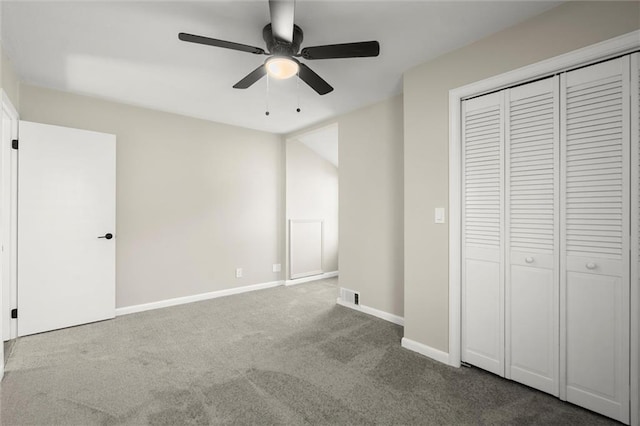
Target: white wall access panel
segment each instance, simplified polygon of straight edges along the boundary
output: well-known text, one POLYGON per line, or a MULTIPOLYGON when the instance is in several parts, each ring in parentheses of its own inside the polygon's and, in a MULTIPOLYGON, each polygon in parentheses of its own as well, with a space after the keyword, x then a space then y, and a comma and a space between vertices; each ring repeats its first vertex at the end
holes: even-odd
POLYGON ((631 352, 631 424, 640 425, 640 297, 640 53, 636 53, 631 56, 631 138, 631 213, 631 236, 631 263, 632 267, 631 286, 631 331, 630 336, 631 352))
POLYGON ((504 377, 504 248, 503 239, 504 205, 503 187, 504 183, 504 93, 500 92, 465 101, 462 106, 463 126, 462 191, 462 325, 462 360, 504 377))
POLYGON ((626 423, 629 422, 629 276, 630 192, 629 165, 630 159, 629 56, 563 74, 561 81, 561 185, 563 192, 561 211, 561 375, 567 379, 561 395, 569 401, 626 423))
POLYGON ((115 234, 115 136, 88 131, 20 121, 18 197, 18 333, 21 336, 115 317, 115 239, 102 238, 108 233, 115 234))
POLYGON ((505 115, 506 143, 506 176, 505 195, 506 221, 505 350, 506 377, 554 395, 559 396, 559 139, 559 77, 552 77, 547 79, 506 90, 505 115))

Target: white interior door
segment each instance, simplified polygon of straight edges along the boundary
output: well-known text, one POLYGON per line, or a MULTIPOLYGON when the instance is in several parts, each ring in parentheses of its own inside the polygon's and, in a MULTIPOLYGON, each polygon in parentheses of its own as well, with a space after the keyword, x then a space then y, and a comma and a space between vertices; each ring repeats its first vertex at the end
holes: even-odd
POLYGON ((554 395, 559 396, 559 135, 559 77, 552 77, 547 79, 506 90, 505 120, 506 136, 506 240, 507 262, 505 296, 506 334, 505 351, 506 377, 554 395))
POLYGON ((504 377, 504 274, 503 261, 504 255, 503 234, 504 212, 503 182, 504 170, 504 92, 483 96, 463 102, 463 135, 462 250, 462 360, 504 377))
POLYGON ((98 238, 115 234, 115 136, 106 134, 20 121, 18 196, 18 334, 21 336, 111 318, 115 316, 115 238, 98 238))
POLYGON ((563 197, 561 212, 562 237, 561 242, 561 363, 566 379, 566 400, 626 423, 629 423, 629 251, 630 215, 629 192, 630 131, 629 108, 629 56, 566 73, 561 80, 561 120, 562 158, 561 162, 563 197))

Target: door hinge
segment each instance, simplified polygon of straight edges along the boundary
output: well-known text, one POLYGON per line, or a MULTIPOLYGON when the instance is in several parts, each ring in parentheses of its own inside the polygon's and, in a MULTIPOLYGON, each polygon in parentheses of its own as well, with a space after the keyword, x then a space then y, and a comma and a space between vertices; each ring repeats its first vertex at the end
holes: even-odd
POLYGON ((11 310, 11 318, 14 319, 18 318, 18 312, 17 308, 11 310))
POLYGON ((12 139, 12 148, 16 150, 18 149, 19 142, 18 139, 14 139, 13 141, 12 139))

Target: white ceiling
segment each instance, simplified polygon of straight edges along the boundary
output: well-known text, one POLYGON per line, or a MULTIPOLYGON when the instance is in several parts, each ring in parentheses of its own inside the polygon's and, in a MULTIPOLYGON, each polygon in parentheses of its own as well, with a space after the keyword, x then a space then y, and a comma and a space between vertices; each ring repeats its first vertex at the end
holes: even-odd
POLYGON ((382 54, 376 58, 305 61, 336 89, 331 93, 321 97, 303 83, 296 90, 296 79, 272 81, 268 100, 270 115, 266 116, 266 78, 246 90, 232 89, 233 85, 265 60, 265 56, 182 42, 176 37, 180 31, 263 47, 262 27, 269 22, 268 1, 127 1, 15 2, 2 0, 2 43, 20 78, 28 83, 275 133, 287 133, 402 92, 402 72, 416 65, 545 11, 562 2, 524 1, 441 1, 319 1, 297 0, 295 21, 304 31, 303 47, 356 41, 379 40, 382 54), (302 111, 297 114, 298 96, 302 111))
POLYGON ((337 167, 338 167, 338 124, 333 124, 308 132, 296 137, 297 140, 305 145, 317 154, 337 167))

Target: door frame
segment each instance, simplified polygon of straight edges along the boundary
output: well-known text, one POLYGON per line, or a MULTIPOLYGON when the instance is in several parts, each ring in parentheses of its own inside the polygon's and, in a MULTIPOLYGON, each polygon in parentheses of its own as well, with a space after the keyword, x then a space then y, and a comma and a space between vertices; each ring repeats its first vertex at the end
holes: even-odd
POLYGON ((17 320, 9 318, 11 309, 17 308, 17 159, 18 151, 12 148, 12 140, 18 139, 19 123, 19 114, 4 90, 1 90, 1 102, 2 110, 11 118, 11 135, 9 140, 1 140, 0 147, 4 153, 10 154, 3 158, 2 173, 0 177, 0 205, 3 211, 9 211, 9 218, 0 223, 1 237, 0 245, 4 248, 0 256, 2 290, 2 301, 0 311, 0 330, 3 342, 17 337, 17 320), (5 331, 5 321, 9 321, 10 326, 8 336, 5 331))
MULTIPOLYGON (((640 270, 638 270, 638 261, 640 254, 638 240, 640 233, 638 220, 631 220, 631 256, 630 260, 631 268, 631 283, 636 285, 631 285, 630 292, 631 344, 630 357, 630 375, 637 380, 631 380, 630 386, 631 406, 631 423, 637 426, 640 422, 640 290, 640 270)), ((640 106, 637 100, 631 103, 631 134, 630 138, 631 150, 631 205, 632 219, 634 213, 640 216, 640 201, 639 196, 640 190, 638 186, 640 179, 640 119, 640 106)), ((633 53, 630 59, 631 82, 630 87, 631 97, 633 101, 633 93, 640 97, 640 83, 638 77, 640 73, 640 53, 633 53)))
MULTIPOLYGON (((461 146, 462 134, 461 129, 462 121, 461 109, 463 100, 469 98, 505 89, 512 86, 529 82, 580 67, 633 52, 640 48, 640 31, 633 32, 508 72, 457 88, 449 90, 449 336, 449 345, 448 364, 457 367, 461 365, 461 258, 462 235, 461 198, 462 190, 461 169, 462 153, 461 146)), ((640 400, 640 371, 632 365, 638 363, 640 348, 637 341, 631 348, 631 377, 630 396, 632 402, 640 400)), ((631 301, 630 311, 632 316, 637 321, 631 323, 631 335, 638 335, 640 331, 640 321, 638 313, 640 302, 636 296, 631 301)), ((636 402, 631 411, 631 425, 640 425, 640 408, 636 402)))
MULTIPOLYGON (((311 135, 317 133, 326 131, 329 129, 339 129, 339 122, 331 120, 307 128, 300 131, 296 131, 286 135, 283 140, 282 151, 283 170, 281 183, 284 196, 283 195, 281 207, 282 211, 280 224, 283 229, 278 233, 283 236, 283 244, 279 251, 283 260, 281 267, 281 275, 280 279, 284 280, 286 285, 292 285, 304 282, 305 277, 295 279, 291 277, 290 228, 290 220, 301 221, 298 219, 291 219, 289 213, 288 207, 290 198, 287 192, 287 181, 289 178, 287 174, 287 166, 288 144, 303 136, 311 135)), ((337 276, 339 271, 324 271, 324 275, 315 275, 309 276, 306 278, 317 277, 337 276), (334 274, 330 275, 324 276, 327 274, 334 274)), ((324 242, 325 234, 324 218, 322 228, 323 235, 322 239, 323 249, 322 253, 323 271, 324 269, 324 242)), ((340 136, 338 131, 338 147, 340 146, 339 141, 340 136)), ((338 211, 340 208, 340 201, 338 198, 338 211)), ((338 234, 338 247, 340 238, 338 234)), ((339 258, 338 260, 338 270, 339 268, 339 258)), ((341 184, 338 180, 338 186, 341 184)))

